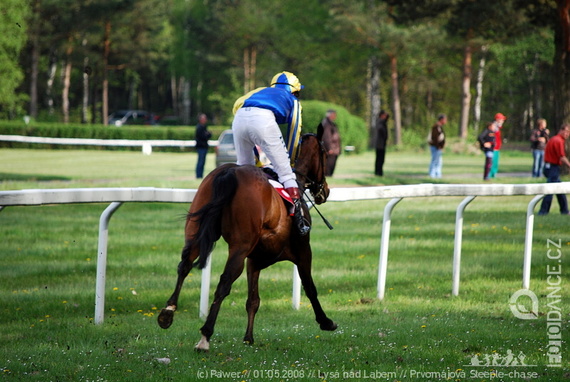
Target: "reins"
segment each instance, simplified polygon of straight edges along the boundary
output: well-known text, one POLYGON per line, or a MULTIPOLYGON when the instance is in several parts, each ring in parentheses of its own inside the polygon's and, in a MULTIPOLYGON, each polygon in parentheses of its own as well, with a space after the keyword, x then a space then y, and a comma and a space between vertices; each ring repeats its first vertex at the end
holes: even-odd
MULTIPOLYGON (((304 188, 309 188, 313 196, 320 194, 324 188, 324 181, 318 182, 314 180, 306 174, 300 172, 295 168, 293 171, 305 179, 304 188)), ((324 165, 323 154, 325 151, 322 141, 318 141, 320 150, 321 151, 321 155, 319 155, 319 168, 318 173, 324 173, 324 165)), ((309 133, 305 136, 312 136, 316 137, 316 135, 312 133, 309 133)))
MULTIPOLYGON (((323 181, 319 182, 312 179, 306 174, 300 172, 296 169, 293 169, 295 173, 304 178, 305 182, 303 187, 301 187, 303 195, 306 195, 306 188, 308 188, 314 197, 320 194, 324 191, 324 181, 325 177, 323 175, 323 181)), ((324 174, 325 169, 324 164, 323 155, 325 151, 322 141, 318 141, 320 150, 319 161, 319 168, 318 173, 324 174)), ((329 229, 330 231, 333 227, 330 223, 322 214, 317 208, 315 203, 311 202, 312 206, 317 212, 329 229)), ((312 136, 316 137, 315 134, 310 133, 306 136, 312 136)))

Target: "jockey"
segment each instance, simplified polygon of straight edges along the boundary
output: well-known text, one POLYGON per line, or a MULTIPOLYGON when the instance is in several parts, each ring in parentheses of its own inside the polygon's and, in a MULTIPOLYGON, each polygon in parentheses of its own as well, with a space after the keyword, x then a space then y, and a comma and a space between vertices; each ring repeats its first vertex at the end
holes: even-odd
POLYGON ((300 234, 304 236, 310 231, 310 227, 302 215, 301 204, 301 197, 295 175, 293 174, 292 167, 297 155, 298 145, 301 129, 301 106, 298 99, 300 91, 303 87, 297 77, 292 73, 284 71, 274 76, 269 87, 258 88, 239 98, 235 103, 233 108, 234 118, 232 125, 238 165, 255 164, 254 146, 258 145, 269 159, 282 184, 293 200, 295 207, 294 220, 300 234), (288 124, 286 145, 278 124, 288 124))

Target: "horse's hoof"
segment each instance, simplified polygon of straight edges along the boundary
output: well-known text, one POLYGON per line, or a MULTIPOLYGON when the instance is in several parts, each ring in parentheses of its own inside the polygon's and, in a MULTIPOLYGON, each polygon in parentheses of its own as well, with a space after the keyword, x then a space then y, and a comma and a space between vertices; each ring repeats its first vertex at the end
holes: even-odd
POLYGON ((333 331, 337 329, 338 325, 331 320, 327 320, 329 321, 320 324, 320 326, 321 330, 328 331, 333 331))
POLYGON ((163 309, 158 317, 158 323, 160 327, 164 329, 168 329, 172 324, 174 315, 174 311, 169 309, 163 309))
POLYGON ((253 337, 244 337, 243 341, 244 343, 244 344, 248 345, 252 345, 254 344, 254 340, 253 337))
POLYGON ((200 340, 195 347, 195 351, 200 352, 209 352, 209 347, 210 347, 208 339, 203 335, 202 336, 200 340))

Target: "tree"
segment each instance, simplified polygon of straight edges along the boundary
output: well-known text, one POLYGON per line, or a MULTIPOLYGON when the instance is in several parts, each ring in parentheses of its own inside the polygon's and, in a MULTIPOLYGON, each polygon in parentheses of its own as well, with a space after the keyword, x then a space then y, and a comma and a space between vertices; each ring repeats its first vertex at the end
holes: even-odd
POLYGON ((371 107, 368 117, 371 136, 372 137, 372 127, 382 104, 374 101, 377 96, 377 89, 378 56, 382 55, 388 57, 392 100, 392 110, 394 118, 394 144, 401 145, 401 115, 398 64, 398 57, 408 40, 408 34, 406 29, 398 27, 389 17, 384 6, 377 6, 372 2, 367 1, 359 3, 354 2, 350 8, 339 5, 336 9, 336 17, 345 30, 349 30, 345 38, 352 42, 360 40, 360 44, 370 52, 369 62, 372 90, 369 95, 369 103, 371 107))
POLYGON ((557 8, 555 31, 555 53, 554 62, 555 76, 556 80, 554 84, 555 88, 555 122, 557 127, 563 123, 570 122, 570 0, 556 0, 557 8))
POLYGON ((23 71, 18 64, 19 55, 27 39, 27 18, 30 11, 28 3, 17 0, 4 0, 2 6, 0 14, 0 115, 7 116, 14 115, 20 112, 24 97, 20 94, 16 94, 16 90, 22 81, 24 77, 23 71))
POLYGON ((459 136, 464 140, 467 136, 471 95, 470 86, 472 74, 472 58, 473 50, 477 49, 491 41, 499 42, 522 34, 527 22, 524 11, 517 7, 514 1, 498 2, 494 0, 482 0, 478 1, 466 0, 460 0, 451 8, 452 14, 447 25, 449 33, 458 37, 463 40, 464 52, 463 58, 462 105, 459 129, 459 136))

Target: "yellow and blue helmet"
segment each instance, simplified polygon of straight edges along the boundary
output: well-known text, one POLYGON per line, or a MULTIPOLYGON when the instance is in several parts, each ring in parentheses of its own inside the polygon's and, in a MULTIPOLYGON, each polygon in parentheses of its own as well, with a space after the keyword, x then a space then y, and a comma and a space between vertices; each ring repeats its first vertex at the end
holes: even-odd
POLYGON ((298 78, 291 72, 284 71, 277 74, 272 78, 270 86, 278 88, 283 88, 292 93, 298 92, 305 87, 300 83, 298 78))

